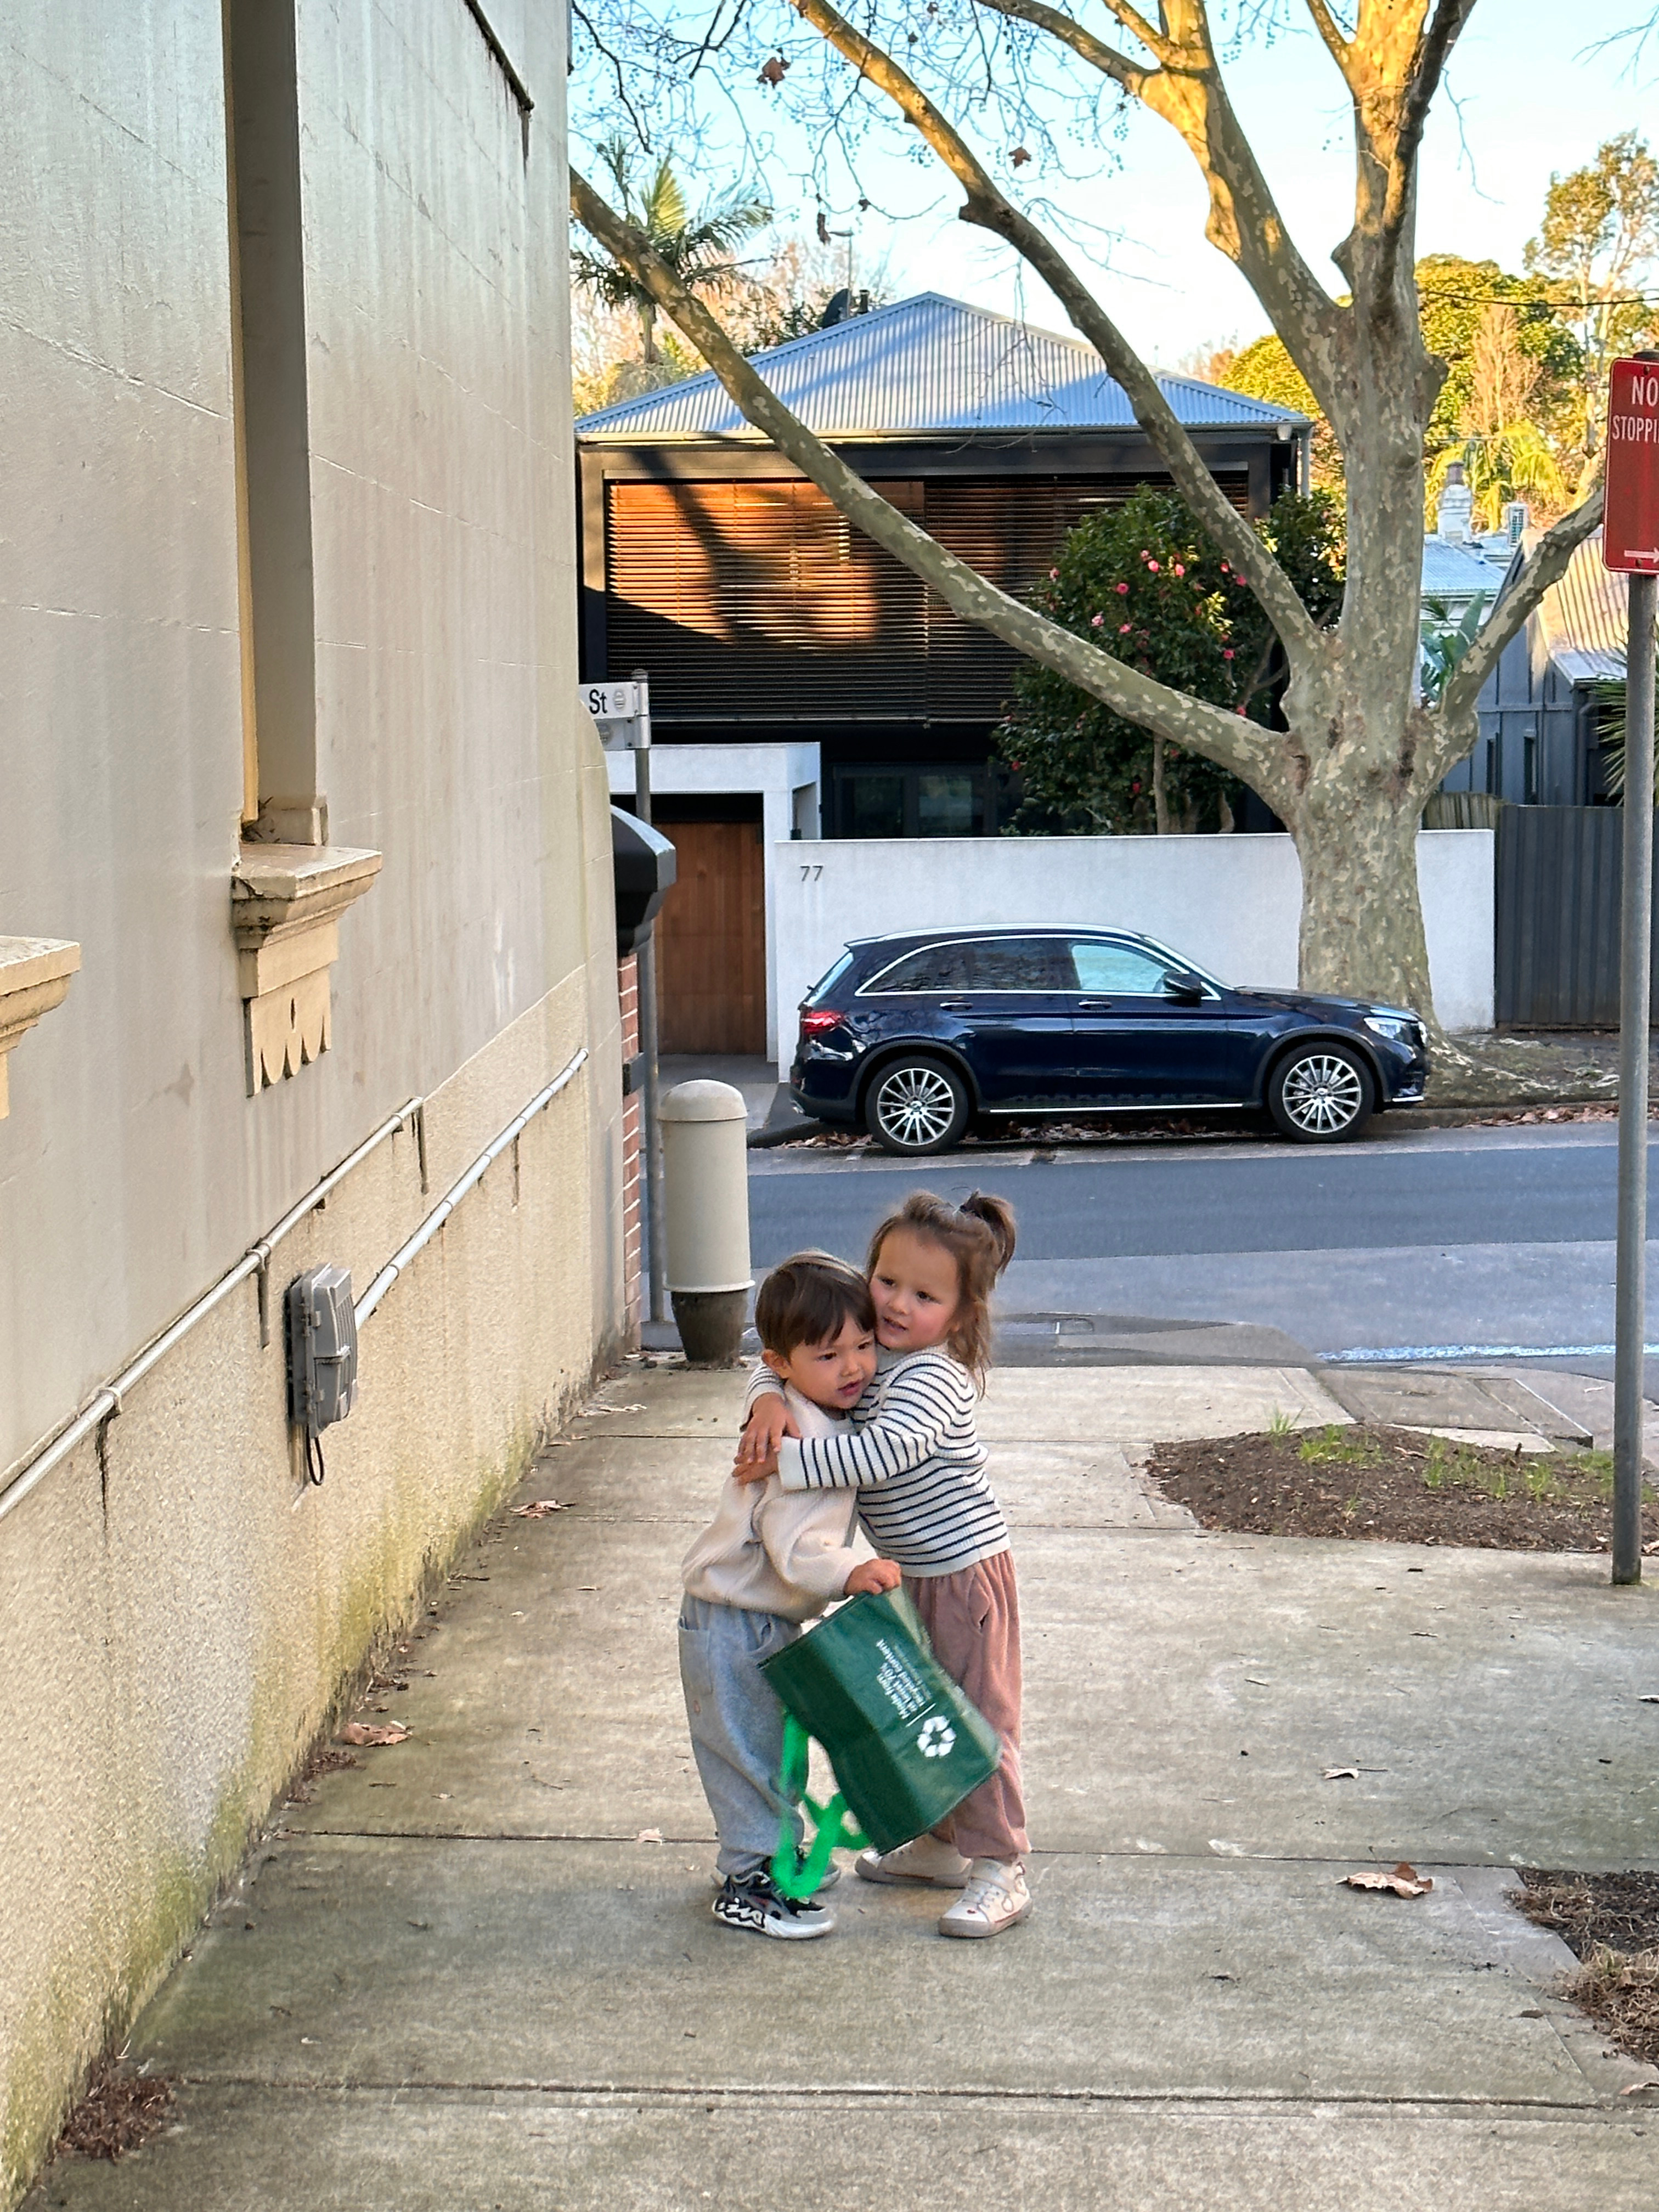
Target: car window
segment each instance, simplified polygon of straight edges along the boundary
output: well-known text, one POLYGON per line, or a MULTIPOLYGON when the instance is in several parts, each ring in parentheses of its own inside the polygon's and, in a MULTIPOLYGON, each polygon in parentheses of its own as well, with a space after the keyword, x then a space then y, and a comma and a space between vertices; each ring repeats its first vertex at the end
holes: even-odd
POLYGON ((969 947, 972 988, 984 992, 1063 992, 1071 988, 1060 940, 1052 938, 983 939, 969 947))
POLYGON ((928 946, 899 960, 884 972, 877 975, 865 988, 873 994, 909 994, 966 990, 970 987, 970 945, 958 942, 928 946))
POLYGON ((1086 994, 1152 996, 1162 994, 1164 975, 1169 971, 1167 963, 1127 945, 1099 940, 1072 940, 1070 949, 1079 992, 1086 994))
POLYGON ((854 956, 850 949, 843 951, 829 969, 808 993, 803 1003, 810 1006, 817 1005, 852 964, 854 956))

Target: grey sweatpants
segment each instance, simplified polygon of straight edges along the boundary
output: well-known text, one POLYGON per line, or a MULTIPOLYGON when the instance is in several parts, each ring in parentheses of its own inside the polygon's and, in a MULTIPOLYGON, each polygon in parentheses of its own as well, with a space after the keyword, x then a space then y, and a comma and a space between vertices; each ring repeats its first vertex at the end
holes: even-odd
POLYGON ((681 1673, 694 1754, 720 1839, 718 1871, 743 1879, 769 1862, 778 1846, 781 1818, 789 1812, 798 1846, 804 1832, 799 1812, 787 1805, 777 1787, 781 1768, 784 1711, 757 1663, 799 1637, 799 1627, 780 1616, 712 1602, 687 1594, 683 1600, 678 1637, 681 1673))

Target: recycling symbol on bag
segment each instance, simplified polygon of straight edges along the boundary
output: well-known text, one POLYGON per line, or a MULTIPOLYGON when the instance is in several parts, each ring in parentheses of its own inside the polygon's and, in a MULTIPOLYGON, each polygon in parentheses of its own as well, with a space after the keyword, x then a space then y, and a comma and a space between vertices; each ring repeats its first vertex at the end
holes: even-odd
POLYGON ((924 1757, 933 1759, 947 1756, 954 1747, 955 1731, 945 1718, 936 1715, 926 1722, 917 1738, 917 1747, 924 1757))

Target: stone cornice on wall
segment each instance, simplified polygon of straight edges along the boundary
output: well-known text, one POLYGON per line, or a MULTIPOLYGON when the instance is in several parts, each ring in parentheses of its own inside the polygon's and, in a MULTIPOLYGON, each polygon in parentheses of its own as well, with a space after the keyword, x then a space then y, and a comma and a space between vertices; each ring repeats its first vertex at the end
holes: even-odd
POLYGON ((27 1030, 63 1001, 82 960, 79 943, 41 938, 0 937, 0 1119, 9 1113, 9 1054, 27 1030))
POLYGON ((291 1076, 328 1048, 331 1036, 330 969, 338 956, 337 917, 370 887, 383 863, 377 851, 323 846, 246 843, 232 873, 232 924, 238 951, 240 985, 246 1014, 247 1085, 249 1096, 291 1076))

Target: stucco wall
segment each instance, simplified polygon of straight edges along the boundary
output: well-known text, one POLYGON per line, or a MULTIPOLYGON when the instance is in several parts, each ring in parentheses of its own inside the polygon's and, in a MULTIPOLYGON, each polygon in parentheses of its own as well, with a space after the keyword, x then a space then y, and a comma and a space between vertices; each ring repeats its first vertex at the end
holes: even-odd
MULTIPOLYGON (((1243 985, 1295 985, 1301 888, 1299 863, 1289 836, 1285 836, 796 842, 775 851, 781 1072, 794 1051, 793 1008, 850 939, 919 927, 977 923, 1043 922, 1121 927, 1152 936, 1228 981, 1243 985)), ((1493 1000, 1493 836, 1489 830, 1419 832, 1417 857, 1437 1014, 1449 1029, 1491 1027, 1493 1000)))
POLYGON ((257 1100, 245 1097, 240 1002, 228 912, 242 792, 220 0, 56 9, 0 0, 9 89, 0 185, 11 250, 0 258, 0 368, 9 513, 28 522, 0 533, 0 932, 79 939, 83 965, 66 1002, 13 1056, 11 1119, 0 1126, 0 1250, 27 1239, 31 1267, 0 1270, 0 1469, 55 1423, 404 1097, 425 1092, 586 959, 577 779, 605 775, 589 724, 574 727, 574 545, 562 229, 562 9, 495 9, 491 17, 538 100, 526 162, 518 110, 463 1, 303 0, 299 30, 318 640, 318 747, 332 842, 386 854, 375 889, 341 921, 331 1058, 257 1100))
POLYGON ((430 1189, 423 1196, 411 1138, 384 1143, 281 1248, 272 1291, 314 1260, 343 1261, 360 1291, 463 1168, 583 1044, 590 1061, 392 1289, 364 1331, 360 1408, 328 1437, 325 1487, 297 1481, 284 1415, 282 1335, 260 1349, 254 1285, 244 1284, 131 1395, 117 1419, 0 1520, 0 2205, 27 2174, 81 2070, 165 1969, 352 1672, 505 1485, 624 1325, 617 1006, 605 768, 576 696, 562 134, 564 9, 492 0, 490 18, 537 101, 526 156, 520 112, 464 1, 301 0, 299 29, 319 757, 333 842, 380 850, 380 879, 341 922, 331 1051, 293 1079, 248 1097, 229 896, 242 793, 221 0, 0 2, 9 114, 0 141, 0 381, 9 515, 0 548, 0 932, 78 939, 83 963, 68 998, 12 1054, 10 1119, 0 1121, 0 1482, 392 1110, 425 1095, 430 1189))

